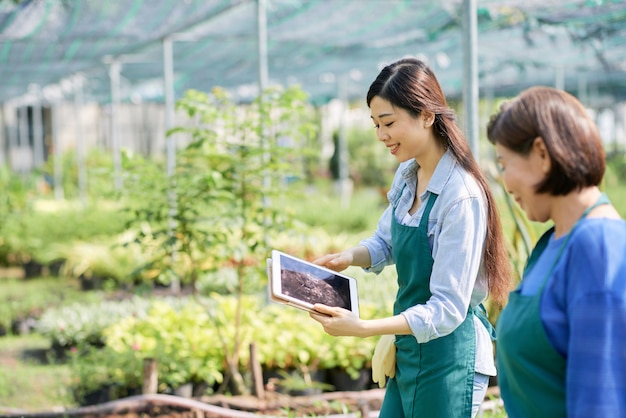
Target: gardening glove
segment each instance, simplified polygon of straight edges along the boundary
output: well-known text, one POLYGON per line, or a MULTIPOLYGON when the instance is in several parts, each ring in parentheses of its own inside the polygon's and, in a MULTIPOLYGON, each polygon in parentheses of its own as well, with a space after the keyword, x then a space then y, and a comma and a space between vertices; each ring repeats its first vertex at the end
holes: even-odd
POLYGON ((396 355, 395 340, 395 335, 382 335, 375 348, 372 360, 372 378, 373 382, 377 382, 380 388, 386 387, 386 376, 393 377, 395 376, 396 355))

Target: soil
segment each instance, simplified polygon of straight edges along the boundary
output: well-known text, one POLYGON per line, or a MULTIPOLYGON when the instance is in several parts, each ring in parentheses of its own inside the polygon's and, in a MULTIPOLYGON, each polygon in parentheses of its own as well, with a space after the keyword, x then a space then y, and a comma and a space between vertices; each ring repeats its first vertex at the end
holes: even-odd
POLYGON ((103 404, 56 412, 25 413, 21 411, 0 411, 2 417, 43 418, 78 417, 83 418, 143 418, 147 417, 164 418, 200 418, 227 417, 231 418, 266 417, 310 417, 314 416, 335 417, 377 417, 384 394, 384 388, 357 392, 332 392, 309 396, 289 396, 272 392, 266 394, 265 400, 250 396, 229 396, 219 395, 197 399, 189 399, 168 395, 157 394, 153 395, 140 395, 109 402, 103 404))

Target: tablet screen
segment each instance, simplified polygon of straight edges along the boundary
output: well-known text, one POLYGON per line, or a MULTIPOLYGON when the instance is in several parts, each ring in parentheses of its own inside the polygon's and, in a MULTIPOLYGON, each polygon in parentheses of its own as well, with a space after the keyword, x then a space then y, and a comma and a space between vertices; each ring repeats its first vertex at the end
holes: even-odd
POLYGON ((320 303, 330 306, 339 307, 353 311, 358 312, 358 306, 353 306, 356 296, 355 280, 319 266, 274 250, 272 258, 278 257, 280 272, 280 286, 275 288, 281 295, 310 304, 320 303))

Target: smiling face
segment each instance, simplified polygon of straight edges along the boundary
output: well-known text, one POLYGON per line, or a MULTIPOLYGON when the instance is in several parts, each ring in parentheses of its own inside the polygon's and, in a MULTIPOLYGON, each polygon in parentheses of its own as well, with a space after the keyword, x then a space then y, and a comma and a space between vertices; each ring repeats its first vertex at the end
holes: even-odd
POLYGON ((550 171, 550 160, 542 139, 539 137, 534 140, 530 152, 526 155, 515 152, 496 142, 496 157, 502 171, 503 181, 508 192, 526 213, 529 221, 546 222, 550 217, 552 196, 548 194, 540 194, 536 192, 537 185, 542 182, 550 171))
POLYGON ((407 161, 412 158, 418 160, 437 146, 432 136, 432 125, 434 116, 425 116, 423 111, 416 118, 403 108, 395 107, 388 101, 376 96, 370 101, 371 116, 375 126, 378 139, 383 142, 393 156, 400 162, 407 161))

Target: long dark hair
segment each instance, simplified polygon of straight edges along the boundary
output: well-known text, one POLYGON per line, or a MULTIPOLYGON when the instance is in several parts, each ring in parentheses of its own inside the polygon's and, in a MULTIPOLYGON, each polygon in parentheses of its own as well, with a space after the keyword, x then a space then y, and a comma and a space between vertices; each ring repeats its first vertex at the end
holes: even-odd
POLYGON ((504 239, 497 206, 486 177, 478 165, 462 132, 456 123, 456 114, 448 105, 444 94, 434 73, 425 62, 412 58, 404 58, 383 68, 369 89, 366 100, 369 107, 373 98, 377 96, 389 102, 394 106, 404 109, 415 117, 425 110, 435 115, 434 128, 437 140, 444 149, 449 149, 461 166, 474 177, 484 191, 487 203, 487 232, 484 253, 484 265, 488 283, 490 296, 494 302, 503 305, 506 301, 512 283, 511 267, 504 239))

